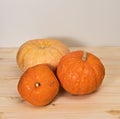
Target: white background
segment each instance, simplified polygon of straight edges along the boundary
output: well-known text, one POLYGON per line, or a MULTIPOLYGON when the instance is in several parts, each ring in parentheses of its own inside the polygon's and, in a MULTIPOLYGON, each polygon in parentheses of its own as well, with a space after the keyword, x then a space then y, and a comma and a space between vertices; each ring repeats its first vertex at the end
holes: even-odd
POLYGON ((60 39, 61 40, 70 46, 119 46, 120 44, 120 0, 0 0, 0 47, 15 47, 19 46, 26 41, 31 39, 40 38, 44 38, 48 37, 60 39))

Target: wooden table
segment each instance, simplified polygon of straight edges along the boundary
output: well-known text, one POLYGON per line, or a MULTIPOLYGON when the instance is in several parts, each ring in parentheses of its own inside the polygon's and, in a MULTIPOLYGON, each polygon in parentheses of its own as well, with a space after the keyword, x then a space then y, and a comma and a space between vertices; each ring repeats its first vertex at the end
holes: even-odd
POLYGON ((35 107, 31 105, 25 101, 21 98, 17 91, 17 84, 22 73, 18 67, 17 68, 16 59, 16 54, 18 49, 16 48, 0 48, 0 119, 31 119, 29 118, 38 119, 120 119, 120 47, 75 47, 70 49, 72 50, 70 51, 81 49, 88 51, 98 56, 104 64, 106 69, 106 75, 102 84, 98 91, 92 94, 83 96, 73 96, 63 91, 61 91, 54 101, 49 105, 44 107, 35 107))

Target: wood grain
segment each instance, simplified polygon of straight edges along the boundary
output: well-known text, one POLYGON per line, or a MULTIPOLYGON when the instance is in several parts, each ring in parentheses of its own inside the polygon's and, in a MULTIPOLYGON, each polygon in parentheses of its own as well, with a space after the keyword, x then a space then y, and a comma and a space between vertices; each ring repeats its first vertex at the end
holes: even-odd
POLYGON ((73 47, 72 46, 71 51, 78 50, 84 50, 93 53, 100 58, 104 65, 105 65, 106 73, 104 80, 101 86, 98 90, 98 91, 89 95, 81 96, 73 96, 61 90, 59 94, 54 101, 50 104, 44 107, 34 107, 25 101, 21 98, 17 91, 17 84, 22 73, 18 67, 16 63, 16 55, 18 48, 0 48, 0 119, 24 119, 28 118, 41 119, 39 118, 46 119, 74 119, 83 119, 81 118, 88 119, 120 119, 120 47, 73 47))

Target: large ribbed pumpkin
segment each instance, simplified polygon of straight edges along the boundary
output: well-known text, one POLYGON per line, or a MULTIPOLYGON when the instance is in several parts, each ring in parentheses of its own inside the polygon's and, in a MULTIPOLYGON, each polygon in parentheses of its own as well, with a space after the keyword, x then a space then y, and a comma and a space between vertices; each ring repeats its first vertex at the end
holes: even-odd
POLYGON ((63 57, 62 58, 59 63, 57 67, 57 75, 63 88, 68 92, 75 95, 82 95, 91 93, 95 91, 99 88, 100 85, 103 80, 105 74, 105 70, 104 66, 100 60, 99 58, 92 54, 87 52, 81 51, 76 51, 69 53, 63 57))
POLYGON ((68 53, 69 51, 68 47, 64 44, 58 40, 52 39, 33 39, 35 40, 30 40, 26 42, 22 45, 21 46, 18 51, 17 56, 17 63, 21 70, 24 71, 30 67, 34 66, 38 64, 47 64, 54 70, 55 70, 58 63, 61 57, 68 53))

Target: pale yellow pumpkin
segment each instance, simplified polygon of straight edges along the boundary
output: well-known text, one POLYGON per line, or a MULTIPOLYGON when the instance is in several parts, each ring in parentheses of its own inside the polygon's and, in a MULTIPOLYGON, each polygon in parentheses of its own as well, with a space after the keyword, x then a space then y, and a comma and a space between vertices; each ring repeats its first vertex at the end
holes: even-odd
POLYGON ((62 56, 63 56, 69 52, 69 48, 64 44, 61 41, 53 39, 33 39, 35 40, 30 40, 26 42, 22 45, 21 46, 18 51, 16 61, 17 59, 17 63, 20 69, 23 71, 27 70, 28 68, 34 66, 38 64, 47 64, 54 70, 55 70, 62 56))

